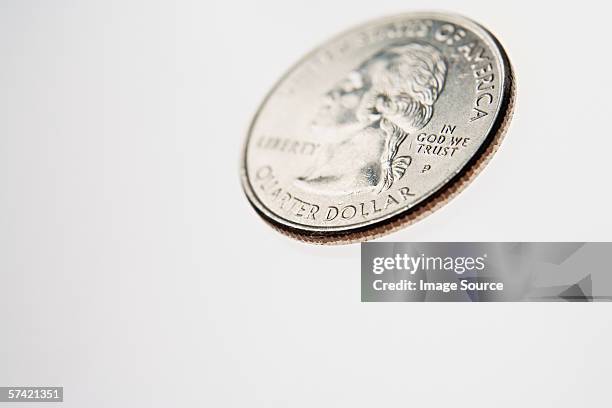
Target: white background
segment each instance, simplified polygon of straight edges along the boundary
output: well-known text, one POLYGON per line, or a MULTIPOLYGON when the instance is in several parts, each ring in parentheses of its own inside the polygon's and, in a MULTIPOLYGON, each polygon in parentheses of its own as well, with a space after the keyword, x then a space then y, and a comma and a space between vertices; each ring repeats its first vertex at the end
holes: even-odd
POLYGON ((316 247, 289 240, 262 223, 242 195, 238 173, 239 152, 248 124, 264 95, 285 70, 310 49, 341 30, 375 17, 418 9, 454 10, 481 22, 501 39, 514 65, 518 82, 517 110, 504 144, 484 172, 456 199, 426 220, 383 239, 402 241, 604 241, 612 240, 609 185, 612 148, 609 69, 611 65, 609 11, 604 2, 376 1, 180 1, 0 1, 0 386, 52 385, 65 386, 65 407, 203 406, 208 407, 564 407, 609 405, 612 327, 609 304, 360 304, 359 246, 316 247))

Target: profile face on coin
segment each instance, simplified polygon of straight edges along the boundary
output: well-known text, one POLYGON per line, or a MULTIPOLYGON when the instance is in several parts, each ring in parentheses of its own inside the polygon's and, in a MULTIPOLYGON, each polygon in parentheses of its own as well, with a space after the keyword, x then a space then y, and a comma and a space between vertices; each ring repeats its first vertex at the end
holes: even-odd
POLYGON ((264 101, 252 123, 245 144, 242 162, 242 183, 248 198, 259 214, 277 229, 295 238, 318 243, 353 242, 375 237, 413 222, 441 206, 473 179, 497 148, 511 116, 514 85, 509 61, 502 47, 490 33, 476 23, 460 16, 434 13, 415 13, 373 21, 342 34, 309 54, 284 76, 264 101))

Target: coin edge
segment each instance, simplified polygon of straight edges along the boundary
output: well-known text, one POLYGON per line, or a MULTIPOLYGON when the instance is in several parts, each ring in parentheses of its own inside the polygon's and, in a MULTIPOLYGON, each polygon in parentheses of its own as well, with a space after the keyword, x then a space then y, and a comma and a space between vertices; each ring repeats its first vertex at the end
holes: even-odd
MULTIPOLYGON (((496 46, 502 59, 502 66, 505 72, 502 97, 497 115, 485 139, 477 151, 455 176, 433 193, 418 204, 388 218, 376 221, 370 224, 344 231, 316 231, 299 229, 279 222, 268 216, 252 200, 258 200, 251 188, 246 172, 246 154, 252 126, 255 122, 261 108, 288 74, 314 52, 326 44, 341 36, 381 19, 372 20, 344 31, 313 50, 291 67, 272 88, 261 103, 256 115, 251 122, 244 144, 240 162, 241 186, 250 204, 261 218, 274 229, 282 234, 303 242, 315 244, 348 244, 367 241, 395 232, 417 222, 441 208, 464 190, 486 166, 498 149, 508 130, 514 111, 516 100, 516 81, 513 67, 504 48, 495 35, 479 23, 463 15, 423 12, 402 14, 406 17, 445 17, 449 19, 465 19, 485 32, 496 46)), ((401 16, 391 16, 386 19, 396 18, 401 16)))

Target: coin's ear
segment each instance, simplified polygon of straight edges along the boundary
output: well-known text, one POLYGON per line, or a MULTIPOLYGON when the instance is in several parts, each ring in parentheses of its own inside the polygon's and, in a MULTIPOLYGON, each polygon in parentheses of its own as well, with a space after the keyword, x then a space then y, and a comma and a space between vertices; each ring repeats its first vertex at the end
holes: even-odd
POLYGON ((379 93, 376 95, 376 99, 374 103, 374 107, 375 113, 379 113, 384 115, 389 113, 391 109, 392 111, 393 102, 389 96, 384 93, 379 93))

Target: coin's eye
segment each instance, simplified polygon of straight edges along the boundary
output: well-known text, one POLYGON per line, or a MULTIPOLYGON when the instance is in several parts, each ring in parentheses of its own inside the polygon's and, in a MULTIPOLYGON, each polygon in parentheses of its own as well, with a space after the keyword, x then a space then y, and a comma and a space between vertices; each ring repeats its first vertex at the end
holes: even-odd
POLYGON ((386 94, 378 94, 376 98, 375 105, 375 110, 380 113, 387 114, 394 113, 396 109, 396 106, 392 99, 386 94))
POLYGON ((335 89, 325 94, 323 101, 323 105, 328 108, 332 108, 337 105, 341 101, 342 95, 339 90, 335 89))
POLYGON ((334 99, 332 95, 330 94, 326 94, 323 99, 323 106, 328 107, 329 107, 334 103, 334 99))

